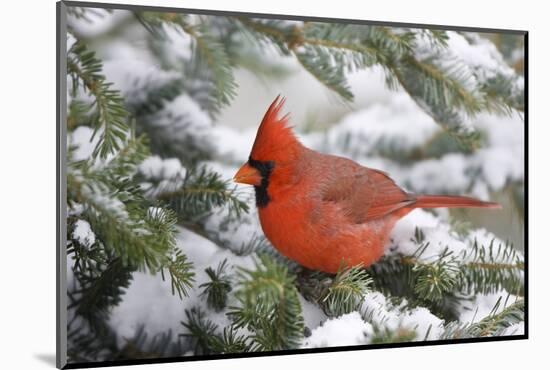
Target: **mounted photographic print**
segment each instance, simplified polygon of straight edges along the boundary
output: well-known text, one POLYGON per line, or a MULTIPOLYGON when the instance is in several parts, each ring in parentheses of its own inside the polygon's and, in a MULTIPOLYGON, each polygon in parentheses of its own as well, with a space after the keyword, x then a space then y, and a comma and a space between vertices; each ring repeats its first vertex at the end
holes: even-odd
POLYGON ((527 191, 527 32, 321 18, 92 3, 58 2, 58 268, 57 365, 61 368, 136 364, 456 343, 527 338, 527 191))

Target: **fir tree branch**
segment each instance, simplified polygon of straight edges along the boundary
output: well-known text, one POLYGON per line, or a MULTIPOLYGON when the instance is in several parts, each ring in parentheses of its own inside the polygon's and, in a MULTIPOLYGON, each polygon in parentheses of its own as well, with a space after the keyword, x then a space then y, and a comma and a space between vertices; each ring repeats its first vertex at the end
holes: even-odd
POLYGON ((186 257, 175 247, 175 231, 176 216, 172 211, 154 206, 144 198, 141 190, 134 178, 138 166, 148 154, 144 138, 135 139, 131 133, 130 140, 110 161, 100 166, 93 166, 87 161, 70 163, 67 180, 68 204, 77 203, 83 206, 83 215, 89 223, 106 250, 113 252, 119 257, 124 265, 137 269, 147 269, 153 273, 167 269, 172 281, 172 291, 182 297, 192 282, 191 264, 186 261, 186 257))
POLYGON ((231 353, 238 353, 249 352, 253 350, 251 342, 249 337, 238 333, 236 328, 232 326, 225 327, 222 333, 219 333, 218 326, 206 318, 204 313, 199 307, 195 307, 190 310, 186 310, 186 320, 180 323, 187 329, 189 333, 180 335, 189 338, 194 349, 195 355, 208 354, 231 353))
POLYGON ((459 286, 462 291, 472 291, 476 293, 487 294, 503 289, 512 294, 522 296, 524 293, 524 266, 523 257, 512 245, 508 243, 496 246, 493 239, 488 246, 482 246, 475 240, 473 245, 469 252, 464 252, 461 257, 470 261, 463 264, 459 278, 459 286))
POLYGON ((207 66, 210 72, 208 79, 214 88, 213 92, 218 108, 229 104, 236 94, 237 85, 233 75, 233 67, 222 43, 210 33, 206 24, 192 25, 183 15, 172 13, 134 12, 135 15, 142 24, 156 36, 162 35, 162 24, 168 24, 173 26, 192 37, 194 41, 194 48, 193 52, 194 60, 194 64, 198 67, 203 65, 207 66))
POLYGON ((501 300, 498 301, 490 314, 479 322, 470 324, 462 325, 457 322, 453 322, 447 325, 440 339, 451 339, 476 338, 502 335, 502 332, 510 326, 524 321, 524 300, 520 299, 503 309, 500 313, 495 313, 501 303, 501 300))
POLYGON ((207 303, 208 307, 213 309, 218 312, 224 309, 226 305, 229 293, 232 289, 231 283, 229 277, 226 273, 227 263, 227 259, 224 259, 218 266, 216 271, 209 267, 204 270, 210 279, 211 280, 200 285, 199 288, 204 288, 201 294, 201 297, 207 296, 207 303))
POLYGON ((240 31, 245 33, 246 36, 250 36, 250 39, 255 40, 259 39, 262 43, 273 43, 283 55, 290 55, 290 50, 287 44, 294 29, 283 24, 283 22, 275 20, 268 20, 261 22, 256 21, 247 17, 232 17, 240 31))
POLYGON ((322 295, 320 301, 325 313, 330 316, 337 317, 355 311, 360 307, 364 295, 370 291, 369 286, 372 281, 362 266, 357 266, 340 270, 337 274, 329 287, 322 295))
POLYGON ((141 269, 145 267, 152 271, 156 271, 160 266, 164 255, 174 243, 171 229, 173 225, 172 221, 168 226, 169 230, 158 230, 166 234, 154 233, 150 223, 155 224, 155 219, 147 219, 143 211, 135 210, 133 216, 137 219, 129 218, 124 208, 120 208, 119 204, 104 200, 112 195, 104 191, 108 190, 99 183, 97 187, 89 183, 84 184, 83 181, 69 176, 69 184, 75 192, 81 194, 75 200, 86 207, 85 212, 86 218, 90 223, 100 239, 105 243, 106 247, 111 249, 119 255, 126 265, 136 266, 141 269))
POLYGON ((76 288, 68 291, 69 302, 68 307, 69 310, 74 308, 76 314, 86 319, 92 330, 100 334, 105 331, 105 323, 108 317, 110 307, 115 306, 121 302, 124 289, 128 287, 132 277, 131 273, 133 269, 124 265, 121 259, 116 257, 107 260, 103 263, 96 264, 94 270, 86 270, 74 269, 75 278, 78 283, 76 288))
POLYGON ((522 257, 510 244, 496 246, 493 241, 488 245, 481 245, 475 240, 470 248, 456 254, 446 249, 439 255, 427 260, 423 255, 429 244, 424 241, 423 233, 418 228, 414 240, 419 246, 416 252, 410 256, 397 255, 385 257, 367 270, 373 279, 373 284, 376 289, 393 296, 403 297, 409 300, 410 305, 418 305, 428 307, 434 313, 451 320, 456 319, 457 311, 460 300, 473 294, 488 294, 498 292, 504 289, 510 293, 521 296, 523 292, 524 283, 523 272, 524 267, 522 257))
POLYGON ((321 272, 302 269, 301 273, 298 276, 297 286, 304 297, 310 301, 317 303, 323 310, 326 315, 330 317, 337 317, 357 310, 360 308, 364 295, 370 292, 370 287, 372 280, 362 266, 346 267, 343 264, 336 275, 332 276, 321 272))
POLYGON ((294 284, 294 279, 288 272, 287 268, 263 254, 256 266, 256 270, 241 269, 239 273, 239 289, 236 293, 236 297, 241 306, 232 308, 229 314, 236 328, 246 328, 253 332, 252 337, 254 344, 254 350, 264 351, 296 348, 303 337, 304 324, 297 290, 294 284))
POLYGON ((167 190, 159 189, 155 196, 157 199, 168 202, 181 218, 189 220, 205 214, 211 211, 216 207, 226 207, 230 216, 240 217, 241 212, 248 212, 248 205, 243 201, 239 199, 236 187, 230 188, 228 182, 221 180, 221 176, 218 173, 209 171, 206 167, 199 168, 201 169, 188 171, 182 186, 174 190, 167 190))
POLYGON ((172 254, 160 269, 163 280, 165 280, 164 270, 166 269, 171 279, 171 287, 173 296, 177 292, 180 299, 188 295, 187 289, 191 288, 194 281, 194 273, 192 269, 193 264, 187 260, 187 256, 178 249, 174 249, 172 254))
POLYGON ((404 66, 412 70, 408 73, 415 73, 415 79, 422 80, 422 93, 420 93, 420 88, 415 87, 411 77, 397 72, 404 87, 410 91, 412 96, 419 97, 430 106, 450 106, 462 109, 467 113, 471 115, 480 112, 483 105, 482 99, 474 95, 465 88, 467 72, 459 68, 453 67, 443 70, 437 67, 429 61, 420 61, 413 57, 409 56, 402 61, 404 66))
POLYGON ((67 70, 72 79, 72 86, 73 96, 80 85, 96 99, 91 107, 96 109, 93 116, 94 128, 94 136, 99 133, 99 139, 93 153, 93 157, 105 158, 110 154, 114 153, 120 149, 126 139, 126 134, 128 131, 128 126, 126 122, 128 114, 124 106, 124 101, 117 90, 112 89, 112 84, 107 82, 101 73, 102 69, 102 64, 100 60, 95 57, 95 53, 89 50, 83 42, 79 41, 74 44, 68 52, 67 63, 67 70))
POLYGON ((230 61, 222 45, 212 36, 208 32, 205 26, 194 27, 187 25, 182 25, 183 30, 195 39, 196 52, 195 56, 197 65, 204 63, 209 66, 212 73, 211 80, 215 87, 215 97, 219 106, 228 105, 236 94, 237 83, 235 82, 230 61))
POLYGON ((185 310, 186 320, 180 323, 187 329, 189 333, 179 335, 189 338, 193 346, 195 355, 205 355, 212 354, 213 350, 211 345, 212 339, 216 334, 218 326, 210 320, 206 319, 203 311, 198 307, 194 307, 189 310, 185 310))
POLYGON ((252 351, 253 349, 252 345, 248 337, 242 334, 238 334, 237 330, 232 326, 228 327, 225 327, 221 335, 216 335, 212 337, 209 344, 211 349, 215 353, 244 353, 252 351))
POLYGON ((337 93, 344 99, 349 101, 353 99, 353 95, 347 82, 341 62, 341 60, 334 60, 332 55, 323 48, 317 47, 304 47, 304 51, 299 51, 293 52, 297 59, 304 68, 306 70, 321 83, 331 90, 335 91, 337 93))

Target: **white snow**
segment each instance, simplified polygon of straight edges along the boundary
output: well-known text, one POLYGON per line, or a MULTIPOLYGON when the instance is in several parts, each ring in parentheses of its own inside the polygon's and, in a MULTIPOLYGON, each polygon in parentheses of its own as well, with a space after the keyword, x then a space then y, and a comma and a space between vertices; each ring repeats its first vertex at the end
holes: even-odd
POLYGON ((75 161, 85 160, 90 159, 94 149, 99 139, 99 135, 97 135, 92 139, 94 129, 86 126, 79 126, 68 136, 69 140, 69 145, 75 146, 76 148, 72 154, 72 159, 75 161))
MULTIPOLYGON (((484 248, 489 254, 489 247, 492 243, 494 248, 501 246, 506 246, 505 242, 492 233, 480 228, 471 230, 464 236, 460 236, 452 229, 450 225, 434 215, 418 208, 397 222, 390 235, 390 242, 386 247, 386 255, 400 254, 409 256, 414 254, 418 249, 420 245, 413 240, 415 233, 415 229, 418 228, 423 232, 425 239, 424 243, 429 242, 422 255, 417 258, 421 261, 432 262, 437 259, 444 252, 449 252, 448 259, 455 257, 459 257, 461 261, 468 262, 474 258, 474 254, 472 254, 474 243, 478 243, 477 248, 484 248)), ((492 258, 497 262, 504 259, 504 255, 497 256, 493 253, 492 258)), ((522 254, 520 251, 515 251, 520 258, 522 254)))
POLYGON ((384 104, 380 103, 372 104, 369 108, 353 112, 345 116, 338 124, 328 131, 323 143, 325 149, 337 150, 350 155, 354 158, 374 152, 379 148, 395 148, 404 151, 410 150, 424 143, 441 129, 428 114, 418 108, 415 102, 405 92, 396 92, 390 101, 384 104))
POLYGON ((417 334, 416 340, 437 340, 443 332, 444 321, 435 316, 425 307, 418 307, 405 313, 401 322, 402 327, 408 328, 414 330, 417 334))
POLYGON ((298 295, 300 302, 301 306, 305 324, 306 327, 310 329, 318 328, 324 322, 328 319, 326 315, 319 306, 307 300, 300 294, 298 295))
POLYGON ((490 294, 482 294, 476 295, 473 301, 463 301, 463 309, 460 316, 459 321, 465 323, 474 323, 478 322, 489 315, 495 307, 496 303, 500 300, 500 303, 495 313, 500 313, 505 308, 513 304, 516 300, 521 298, 514 295, 510 295, 504 290, 499 292, 490 294))
POLYGON ((303 340, 302 348, 331 347, 357 345, 367 343, 368 336, 372 335, 373 331, 372 325, 364 321, 358 312, 353 312, 342 316, 325 321, 322 325, 313 330, 311 335, 303 340))
POLYGON ((66 49, 67 51, 71 49, 71 48, 76 42, 77 41, 75 37, 69 32, 67 32, 67 40, 66 49))
POLYGON ((111 30, 120 22, 127 18, 132 17, 131 11, 114 9, 109 13, 106 9, 96 8, 92 9, 87 9, 86 13, 85 13, 88 20, 80 20, 69 14, 67 18, 68 24, 75 34, 87 38, 94 38, 111 30))
MULTIPOLYGON (((96 208, 100 209, 104 212, 108 212, 119 220, 127 220, 129 217, 123 202, 116 198, 106 189, 95 183, 87 184, 85 182, 81 188, 81 192, 84 198, 91 199, 93 202, 96 208)), ((82 180, 75 176, 78 181, 82 180)))
POLYGON ((90 224, 84 220, 77 220, 74 225, 74 229, 72 235, 73 239, 77 240, 82 246, 88 247, 92 246, 95 242, 96 238, 94 233, 91 228, 90 224))
POLYGON ((406 302, 405 300, 398 306, 393 306, 389 304, 384 296, 378 292, 371 292, 365 296, 361 310, 369 321, 375 326, 380 329, 386 328, 391 331, 395 331, 399 329, 413 330, 416 334, 415 340, 433 340, 438 339, 443 332, 444 321, 431 313, 427 308, 421 307, 417 307, 413 309, 405 309, 406 302))
POLYGON ((128 59, 124 59, 119 56, 117 59, 104 61, 103 66, 103 73, 105 74, 107 81, 112 82, 114 89, 119 90, 126 99, 128 103, 140 102, 146 99, 148 90, 160 87, 180 77, 180 74, 174 71, 163 71, 160 67, 135 56, 129 55, 128 59))
POLYGON ((232 162, 241 164, 247 161, 256 135, 256 127, 253 127, 242 130, 237 130, 221 124, 220 124, 212 128, 211 132, 213 141, 216 142, 216 148, 219 158, 228 163, 232 162))
POLYGON ((500 336, 521 335, 525 334, 525 324, 524 322, 521 322, 514 324, 505 329, 504 331, 499 334, 500 336))
POLYGON ((418 208, 397 222, 390 236, 391 240, 387 254, 400 253, 404 255, 413 255, 420 245, 412 240, 415 234, 415 229, 418 228, 424 233, 426 240, 430 242, 428 247, 419 259, 422 260, 432 260, 438 256, 446 249, 457 254, 469 248, 469 244, 465 241, 460 239, 447 223, 443 222, 431 213, 418 208))
POLYGON ((446 193, 460 193, 469 186, 470 180, 466 175, 470 165, 468 161, 463 154, 455 153, 449 153, 438 159, 429 159, 418 162, 411 166, 406 177, 408 183, 414 191, 419 192, 431 193, 435 192, 446 193))
POLYGON ((166 38, 169 44, 166 46, 170 48, 170 53, 165 53, 171 63, 175 64, 181 61, 187 61, 191 59, 192 55, 191 51, 192 49, 192 40, 190 36, 186 33, 182 32, 176 27, 165 24, 163 24, 163 31, 165 32, 166 38))
POLYGON ((163 159, 157 155, 148 157, 138 166, 138 170, 146 177, 152 179, 176 179, 174 178, 184 179, 187 171, 178 158, 169 158, 163 159))
POLYGON ((176 141, 182 144, 187 137, 196 146, 200 148, 213 148, 215 143, 212 139, 212 120, 208 114, 202 109, 196 101, 186 94, 182 94, 164 105, 163 109, 154 115, 151 119, 156 129, 162 130, 160 134, 167 142, 176 141))
MULTIPOLYGON (((476 33, 468 32, 463 34, 453 31, 447 31, 448 39, 448 48, 435 48, 430 43, 426 37, 417 37, 418 47, 416 55, 420 60, 424 60, 432 58, 436 55, 438 61, 443 67, 456 65, 457 62, 464 67, 468 73, 465 87, 471 90, 477 82, 484 82, 499 75, 509 78, 513 78, 515 74, 513 70, 504 60, 494 44, 489 40, 481 37, 476 33)), ((417 33, 417 35, 422 35, 422 33, 417 33)))
POLYGON ((178 111, 179 106, 184 108, 183 113, 187 115, 189 119, 193 124, 194 128, 200 128, 198 129, 208 128, 212 125, 212 121, 210 117, 198 104, 198 103, 189 96, 185 94, 169 104, 167 110, 171 107, 174 111, 178 111))
POLYGON ((449 50, 473 70, 481 81, 485 81, 490 78, 494 78, 498 73, 509 77, 515 74, 511 67, 508 66, 495 46, 490 40, 481 38, 477 33, 468 33, 467 35, 471 42, 466 39, 466 37, 454 31, 447 31, 449 37, 448 42, 449 50))

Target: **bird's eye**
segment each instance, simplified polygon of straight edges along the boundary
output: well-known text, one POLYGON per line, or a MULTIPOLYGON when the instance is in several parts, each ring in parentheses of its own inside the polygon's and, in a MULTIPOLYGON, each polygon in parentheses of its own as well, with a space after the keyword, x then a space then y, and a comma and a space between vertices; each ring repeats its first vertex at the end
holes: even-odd
POLYGON ((248 161, 248 164, 252 167, 257 169, 260 173, 262 177, 267 179, 271 173, 275 165, 274 161, 262 161, 256 160, 250 157, 248 161))

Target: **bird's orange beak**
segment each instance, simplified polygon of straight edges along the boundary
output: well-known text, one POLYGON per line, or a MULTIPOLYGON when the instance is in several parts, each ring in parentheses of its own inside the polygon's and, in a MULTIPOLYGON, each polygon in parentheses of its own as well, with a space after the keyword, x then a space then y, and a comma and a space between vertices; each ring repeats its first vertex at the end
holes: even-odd
POLYGON ((256 169, 251 166, 246 162, 238 171, 234 176, 233 181, 244 184, 248 184, 258 186, 261 184, 262 178, 260 172, 256 169))

